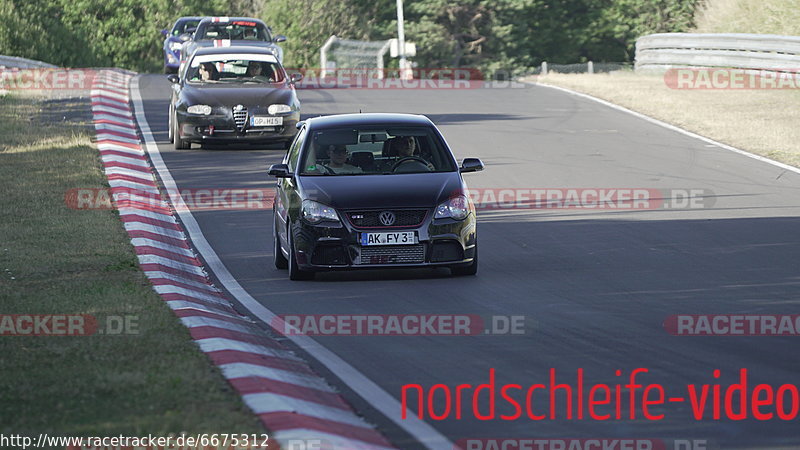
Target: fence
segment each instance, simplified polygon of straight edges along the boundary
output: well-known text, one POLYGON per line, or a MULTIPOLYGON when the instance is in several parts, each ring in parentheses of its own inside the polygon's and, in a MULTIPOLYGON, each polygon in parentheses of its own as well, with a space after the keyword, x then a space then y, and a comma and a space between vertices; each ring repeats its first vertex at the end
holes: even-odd
POLYGON ((704 34, 682 33, 664 33, 644 36, 637 40, 635 70, 640 71, 663 71, 673 67, 720 67, 759 70, 796 72, 800 67, 800 37, 790 36, 751 34, 704 34))
POLYGON ((57 66, 50 64, 42 62, 18 57, 8 56, 4 56, 0 55, 0 69, 11 68, 19 68, 23 69, 36 68, 56 68, 57 66))

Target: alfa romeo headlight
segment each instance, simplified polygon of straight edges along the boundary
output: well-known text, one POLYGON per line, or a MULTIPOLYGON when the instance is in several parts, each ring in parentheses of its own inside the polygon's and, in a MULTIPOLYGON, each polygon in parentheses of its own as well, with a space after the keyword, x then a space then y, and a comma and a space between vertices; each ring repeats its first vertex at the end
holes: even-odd
POLYGON ((207 105, 192 105, 187 108, 187 112, 190 114, 207 115, 211 114, 212 110, 211 106, 207 105))
POLYGON ((268 107, 268 112, 271 116, 272 115, 291 112, 292 108, 288 105, 284 104, 273 104, 268 107))

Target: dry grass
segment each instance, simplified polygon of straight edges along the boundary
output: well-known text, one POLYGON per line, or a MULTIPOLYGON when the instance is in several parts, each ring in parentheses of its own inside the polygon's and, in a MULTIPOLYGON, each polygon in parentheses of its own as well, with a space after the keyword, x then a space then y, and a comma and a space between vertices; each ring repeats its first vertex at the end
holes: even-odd
POLYGON ((673 90, 666 85, 662 76, 637 74, 627 71, 606 74, 552 74, 537 78, 539 82, 559 86, 586 93, 741 149, 800 167, 800 129, 797 125, 800 121, 800 92, 789 90, 673 90))
POLYGON ((696 31, 703 33, 747 33, 793 35, 800 35, 800 0, 708 0, 697 12, 695 18, 697 26, 696 31))
POLYGON ((66 208, 63 194, 70 188, 105 188, 99 156, 90 140, 89 107, 87 99, 45 99, 15 93, 0 99, 0 211, 0 314, 92 314, 102 320, 109 316, 137 316, 137 335, 66 337, 0 336, 0 433, 30 435, 47 432, 71 436, 154 435, 184 432, 260 433, 264 431, 234 391, 192 341, 188 332, 154 291, 138 266, 136 256, 116 212, 107 210, 82 211, 66 208))

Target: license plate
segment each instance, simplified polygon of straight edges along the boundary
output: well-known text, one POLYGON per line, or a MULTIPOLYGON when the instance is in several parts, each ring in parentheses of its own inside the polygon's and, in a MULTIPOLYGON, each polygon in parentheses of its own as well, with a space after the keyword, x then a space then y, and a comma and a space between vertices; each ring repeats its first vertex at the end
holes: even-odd
POLYGON ((278 126, 282 125, 283 117, 258 116, 252 116, 250 125, 255 127, 268 126, 278 126))
POLYGON ((410 231, 406 231, 404 232, 385 232, 361 233, 360 240, 362 246, 383 245, 409 245, 416 244, 417 242, 416 232, 410 231))

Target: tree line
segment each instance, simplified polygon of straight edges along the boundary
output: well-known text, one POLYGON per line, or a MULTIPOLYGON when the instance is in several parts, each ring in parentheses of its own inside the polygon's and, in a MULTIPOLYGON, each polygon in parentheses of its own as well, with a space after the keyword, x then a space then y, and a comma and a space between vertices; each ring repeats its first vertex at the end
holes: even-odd
MULTIPOLYGON (((171 26, 176 18, 183 15, 243 15, 260 17, 278 33, 290 37, 285 44, 285 65, 292 67, 315 67, 318 63, 320 45, 332 34, 346 39, 381 40, 395 37, 397 28, 395 1, 346 0, 0 0, 0 54, 26 57, 68 67, 120 67, 138 71, 158 71, 162 63, 160 30, 171 26)), ((405 0, 405 38, 417 44, 416 62, 423 67, 475 67, 485 71, 504 69, 522 70, 539 65, 543 61, 566 64, 589 61, 606 62, 633 62, 635 39, 642 35, 657 32, 676 32, 692 30, 695 10, 700 0, 405 0)))

